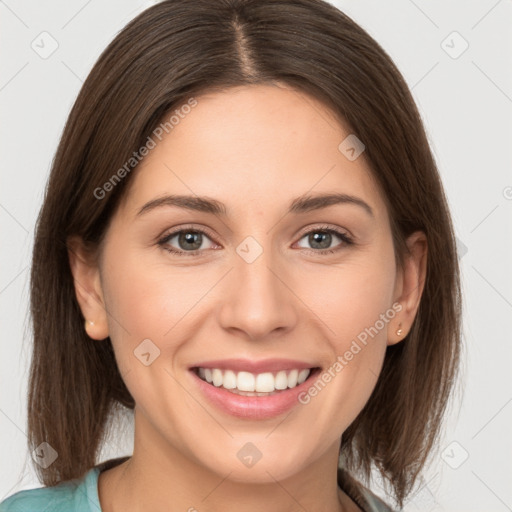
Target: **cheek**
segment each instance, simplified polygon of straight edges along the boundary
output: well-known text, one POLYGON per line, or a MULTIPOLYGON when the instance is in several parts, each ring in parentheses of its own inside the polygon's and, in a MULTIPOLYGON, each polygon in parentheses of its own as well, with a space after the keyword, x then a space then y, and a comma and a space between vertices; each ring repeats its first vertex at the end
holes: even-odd
POLYGON ((113 344, 119 369, 125 381, 135 383, 139 388, 144 386, 144 375, 148 374, 145 364, 159 366, 162 360, 161 356, 167 351, 173 351, 173 343, 172 329, 186 313, 190 306, 191 300, 188 287, 184 287, 181 279, 168 278, 163 270, 146 265, 141 259, 132 254, 129 248, 123 251, 111 251, 104 260, 103 285, 106 308, 108 312, 109 335, 113 344), (116 258, 116 252, 125 254, 122 258, 116 258))
POLYGON ((197 267, 176 266, 166 265, 163 258, 156 263, 153 258, 148 258, 128 247, 122 259, 117 263, 113 255, 105 263, 104 273, 107 306, 110 314, 109 325, 112 329, 112 337, 119 335, 124 338, 129 333, 132 338, 151 337, 161 340, 189 313, 212 285, 197 267))
POLYGON ((355 287, 352 295, 347 288, 344 293, 336 294, 336 300, 324 302, 321 316, 326 319, 329 328, 324 329, 325 336, 329 343, 329 360, 320 375, 298 400, 308 409, 307 414, 312 417, 329 432, 325 437, 326 441, 338 438, 354 420, 366 404, 376 385, 382 366, 387 346, 387 334, 389 322, 396 310, 388 308, 389 302, 383 299, 387 290, 381 290, 371 287, 371 293, 363 293, 362 288, 355 287))
POLYGON ((376 250, 362 256, 358 256, 337 266, 321 266, 302 273, 303 277, 297 294, 304 299, 310 309, 315 312, 333 346, 337 349, 337 353, 345 352, 352 339, 358 338, 363 342, 366 337, 385 341, 389 322, 396 314, 392 306, 395 278, 394 260, 387 258, 384 250, 379 254, 373 254, 376 250))
POLYGON ((395 280, 395 264, 393 259, 386 256, 386 252, 374 253, 337 267, 326 267, 307 273, 299 293, 308 299, 308 306, 318 314, 318 322, 330 347, 330 362, 316 381, 301 398, 302 403, 311 408, 311 415, 332 426, 335 435, 341 434, 355 418, 370 397, 378 378, 386 351, 389 325, 397 313, 398 305, 392 303, 395 280), (338 419, 332 423, 328 416, 333 415, 338 419))
POLYGON ((178 277, 178 270, 171 275, 163 269, 146 265, 137 258, 126 257, 117 264, 109 264, 105 261, 105 281, 104 288, 108 313, 109 333, 113 345, 118 368, 127 387, 138 406, 144 409, 149 404, 157 410, 164 410, 164 404, 174 403, 177 408, 185 408, 187 404, 181 403, 180 387, 173 378, 173 363, 176 353, 182 343, 180 336, 187 339, 182 330, 187 313, 200 298, 200 289, 183 285, 183 279, 178 277))

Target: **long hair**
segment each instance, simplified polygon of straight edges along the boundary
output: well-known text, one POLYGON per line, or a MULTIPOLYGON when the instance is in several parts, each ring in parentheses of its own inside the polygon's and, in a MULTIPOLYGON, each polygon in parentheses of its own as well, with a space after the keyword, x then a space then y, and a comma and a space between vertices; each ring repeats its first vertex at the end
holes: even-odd
POLYGON ((69 116, 54 159, 36 229, 31 274, 31 313, 34 342, 29 381, 28 432, 30 450, 47 441, 59 455, 49 467, 34 466, 41 482, 49 486, 81 476, 94 465, 105 437, 106 424, 117 406, 134 409, 134 402, 119 373, 110 341, 93 342, 85 332, 68 259, 67 238, 79 234, 93 248, 98 246, 134 172, 129 172, 100 199, 97 193, 146 141, 163 117, 201 92, 220 91, 247 84, 284 83, 323 102, 366 146, 364 154, 388 207, 397 265, 401 265, 406 254, 405 238, 417 229, 425 232, 428 242, 427 274, 419 309, 406 340, 387 348, 383 368, 375 388, 365 407, 344 433, 339 455, 345 466, 367 480, 374 465, 390 485, 399 504, 408 495, 435 444, 457 372, 460 357, 461 297, 455 237, 446 198, 417 107, 404 79, 386 52, 352 19, 323 0, 166 0, 137 15, 108 45, 86 79, 69 116))

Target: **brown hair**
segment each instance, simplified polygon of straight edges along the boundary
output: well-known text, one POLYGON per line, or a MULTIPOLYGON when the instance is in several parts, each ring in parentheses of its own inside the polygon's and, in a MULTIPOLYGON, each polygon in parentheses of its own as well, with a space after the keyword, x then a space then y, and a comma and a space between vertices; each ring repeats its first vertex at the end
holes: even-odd
POLYGON ((101 55, 84 84, 68 118, 54 161, 37 225, 31 275, 31 310, 34 334, 28 401, 28 432, 30 450, 47 441, 59 455, 47 469, 34 465, 40 479, 47 486, 81 476, 95 464, 115 405, 133 409, 134 402, 119 373, 110 341, 92 342, 84 330, 83 319, 76 298, 66 242, 71 235, 79 235, 94 248, 99 245, 133 172, 128 174, 101 200, 94 193, 141 147, 166 113, 187 101, 193 95, 248 84, 283 83, 323 101, 366 146, 364 154, 387 202, 398 265, 406 254, 405 238, 417 229, 425 232, 428 242, 427 276, 418 312, 406 340, 387 348, 383 369, 368 403, 344 434, 340 452, 342 463, 368 480, 373 463, 380 470, 400 504, 409 493, 437 439, 458 366, 460 349, 461 293, 455 240, 447 202, 416 105, 404 80, 388 55, 362 28, 335 7, 320 0, 166 0, 146 10, 124 28, 101 55))

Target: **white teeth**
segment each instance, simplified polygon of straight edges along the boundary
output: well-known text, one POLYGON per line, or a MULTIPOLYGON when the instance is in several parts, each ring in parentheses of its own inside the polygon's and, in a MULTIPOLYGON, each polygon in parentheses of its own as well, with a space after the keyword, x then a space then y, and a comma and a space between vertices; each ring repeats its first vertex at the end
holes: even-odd
POLYGON ((298 370, 294 369, 295 370, 292 370, 288 376, 288 387, 292 388, 296 386, 297 384, 298 374, 298 370))
POLYGON ((255 391, 260 392, 273 392, 275 389, 274 380, 274 376, 270 373, 257 374, 255 386, 255 391))
POLYGON ((217 387, 221 386, 223 382, 223 378, 222 371, 218 369, 213 369, 212 374, 212 381, 213 385, 217 387))
POLYGON ((253 392, 255 389, 255 379, 254 375, 248 372, 242 372, 244 371, 238 373, 237 378, 237 388, 241 391, 249 391, 253 392))
POLYGON ((302 369, 298 374, 298 384, 302 384, 307 378, 309 375, 310 371, 307 369, 302 369))
POLYGON ((223 387, 227 389, 233 389, 237 387, 237 378, 236 374, 232 371, 228 370, 224 372, 223 383, 223 387))
POLYGON ((204 380, 213 385, 244 394, 259 396, 264 396, 269 393, 272 394, 277 391, 293 388, 302 383, 310 376, 311 369, 302 369, 282 370, 275 373, 267 372, 261 373, 256 375, 249 372, 243 371, 237 373, 231 370, 227 370, 204 368, 198 368, 198 375, 204 380))
POLYGON ((287 376, 286 371, 279 371, 276 376, 275 379, 275 389, 280 390, 282 390, 287 389, 288 385, 288 380, 287 376))

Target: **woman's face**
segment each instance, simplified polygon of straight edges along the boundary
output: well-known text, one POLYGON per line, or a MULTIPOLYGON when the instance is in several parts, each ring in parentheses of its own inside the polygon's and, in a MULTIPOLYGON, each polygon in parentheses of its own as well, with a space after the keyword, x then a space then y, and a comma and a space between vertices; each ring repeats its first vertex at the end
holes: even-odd
POLYGON ((387 210, 362 154, 354 159, 361 147, 346 132, 323 105, 311 97, 287 88, 259 85, 196 97, 197 104, 150 150, 132 176, 132 183, 113 217, 102 246, 96 285, 98 300, 85 307, 85 316, 96 324, 87 332, 98 340, 110 336, 123 378, 136 403, 134 454, 155 463, 179 458, 237 481, 267 481, 270 474, 279 481, 325 457, 336 460, 341 435, 366 404, 380 372, 387 344, 400 341, 395 332, 402 321, 405 336, 409 311, 398 312, 406 300, 403 276, 397 273, 387 210), (264 396, 243 396, 224 386, 267 390, 264 396), (314 198, 336 194, 355 197, 355 201, 321 201, 314 198), (172 205, 169 196, 188 196, 172 205), (210 384, 198 376, 211 377, 215 380, 210 384), (206 200, 221 208, 216 213, 206 200), (296 388, 296 378, 307 378, 296 388))

